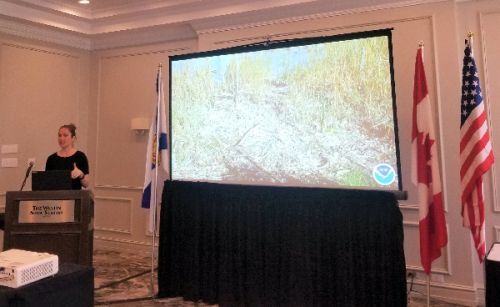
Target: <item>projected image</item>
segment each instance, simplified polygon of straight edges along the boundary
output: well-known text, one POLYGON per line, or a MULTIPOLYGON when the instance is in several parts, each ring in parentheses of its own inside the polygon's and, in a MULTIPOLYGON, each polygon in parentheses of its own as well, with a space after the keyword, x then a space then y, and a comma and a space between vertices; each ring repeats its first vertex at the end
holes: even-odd
POLYGON ((204 56, 172 58, 171 63, 171 174, 173 180, 199 181, 267 185, 374 188, 399 190, 398 171, 388 36, 379 36, 269 49, 229 54, 211 54, 204 56))

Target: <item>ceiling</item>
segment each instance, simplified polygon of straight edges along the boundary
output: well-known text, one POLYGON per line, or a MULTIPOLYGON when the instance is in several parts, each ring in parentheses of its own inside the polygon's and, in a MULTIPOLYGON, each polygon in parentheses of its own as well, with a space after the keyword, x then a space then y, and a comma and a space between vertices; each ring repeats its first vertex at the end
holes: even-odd
POLYGON ((77 0, 0 0, 0 32, 24 36, 21 32, 28 32, 31 37, 35 36, 40 38, 45 35, 52 40, 59 38, 63 43, 73 44, 77 47, 87 49, 97 49, 125 45, 124 40, 128 40, 129 44, 140 43, 158 40, 164 41, 197 37, 201 31, 244 24, 262 23, 267 21, 322 14, 339 14, 356 11, 364 11, 399 6, 406 6, 447 0, 91 0, 91 5, 79 5, 77 0))

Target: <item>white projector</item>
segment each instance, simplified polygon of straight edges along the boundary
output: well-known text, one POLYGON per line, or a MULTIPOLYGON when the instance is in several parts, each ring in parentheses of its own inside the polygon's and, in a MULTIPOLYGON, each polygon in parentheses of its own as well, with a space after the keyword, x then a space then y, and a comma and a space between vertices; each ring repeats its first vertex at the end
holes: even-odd
POLYGON ((15 288, 22 286, 49 276, 55 275, 59 270, 58 261, 58 256, 47 253, 42 253, 15 249, 11 249, 0 253, 0 285, 15 288))

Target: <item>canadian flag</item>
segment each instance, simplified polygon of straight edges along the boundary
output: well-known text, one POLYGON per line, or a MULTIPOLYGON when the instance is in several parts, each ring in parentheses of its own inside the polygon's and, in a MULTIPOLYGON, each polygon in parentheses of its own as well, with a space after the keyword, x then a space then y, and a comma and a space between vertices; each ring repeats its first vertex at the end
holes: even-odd
POLYGON ((431 106, 427 88, 425 72, 423 62, 423 48, 422 46, 417 49, 415 68, 413 102, 412 153, 412 181, 417 187, 418 193, 419 215, 420 249, 421 262, 425 272, 429 274, 431 270, 431 266, 433 261, 441 256, 441 248, 447 244, 447 234, 446 223, 444 214, 440 175, 437 152, 437 144, 435 136, 431 106))

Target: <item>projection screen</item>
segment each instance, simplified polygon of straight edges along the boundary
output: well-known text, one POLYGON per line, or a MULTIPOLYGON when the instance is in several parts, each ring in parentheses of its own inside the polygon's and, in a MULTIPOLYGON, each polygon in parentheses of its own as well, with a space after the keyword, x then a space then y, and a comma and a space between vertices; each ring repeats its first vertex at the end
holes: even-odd
POLYGON ((392 57, 391 30, 379 30, 353 34, 263 43, 201 53, 174 56, 170 58, 170 114, 171 180, 231 183, 236 184, 376 189, 402 191, 398 144, 397 123, 392 57))

